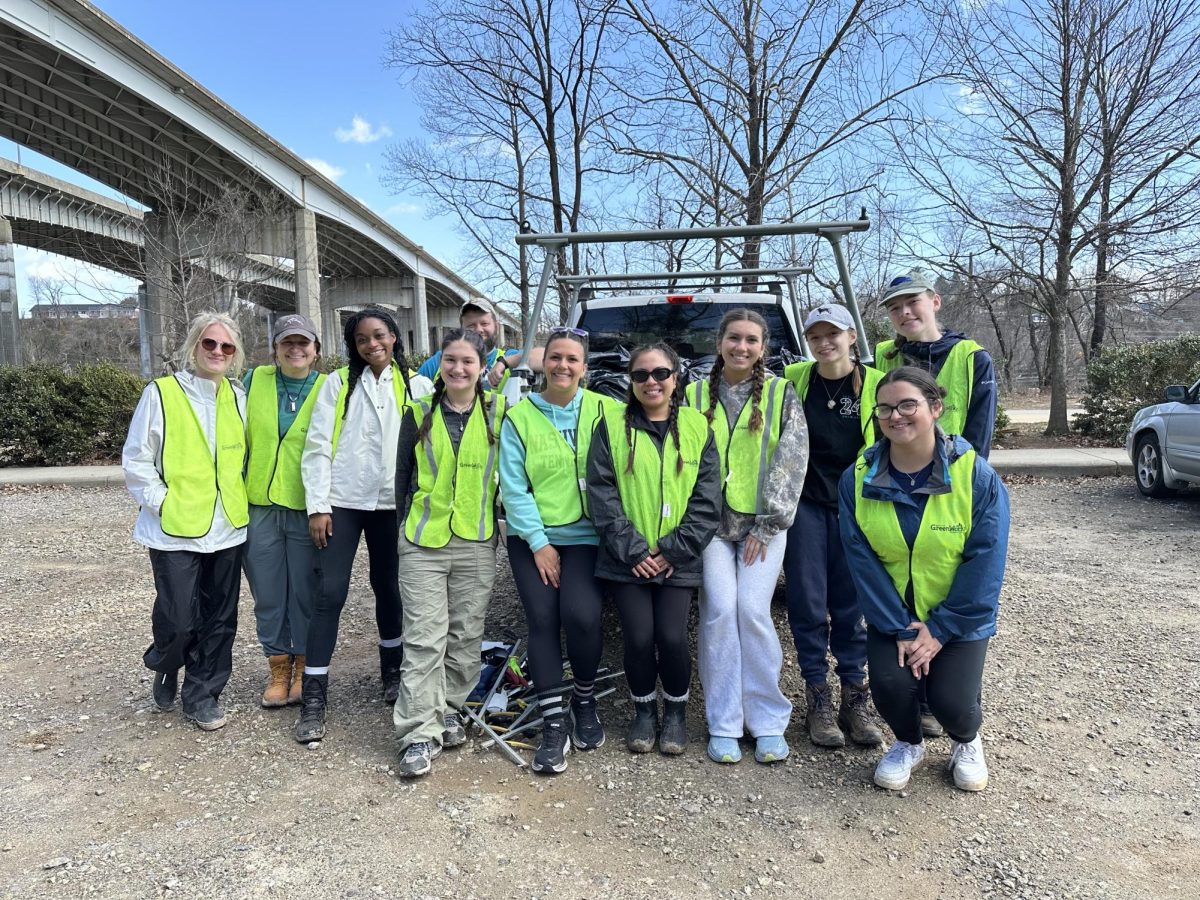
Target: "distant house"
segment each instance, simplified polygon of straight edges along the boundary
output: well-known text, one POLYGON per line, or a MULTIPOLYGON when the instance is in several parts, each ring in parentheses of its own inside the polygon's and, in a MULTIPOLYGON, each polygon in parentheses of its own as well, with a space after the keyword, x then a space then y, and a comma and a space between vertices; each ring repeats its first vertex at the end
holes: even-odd
POLYGON ((30 317, 36 319, 89 319, 112 318, 136 318, 138 314, 137 306, 117 303, 60 303, 58 304, 35 304, 30 310, 30 317))

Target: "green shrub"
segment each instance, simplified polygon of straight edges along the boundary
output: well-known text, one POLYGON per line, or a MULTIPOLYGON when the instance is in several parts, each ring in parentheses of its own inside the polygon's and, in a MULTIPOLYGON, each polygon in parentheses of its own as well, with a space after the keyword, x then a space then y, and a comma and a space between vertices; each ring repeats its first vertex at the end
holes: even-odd
POLYGON ((1122 347, 1105 347, 1088 365, 1088 392, 1082 400, 1084 412, 1076 416, 1073 425, 1082 434, 1118 444, 1123 442, 1134 414, 1142 407, 1164 402, 1165 387, 1172 384, 1192 384, 1200 375, 1200 335, 1185 335, 1177 339, 1122 347))
POLYGON ((1005 430, 1012 424, 1003 405, 997 403, 994 424, 994 429, 997 433, 1005 430))
POLYGON ((32 466, 84 464, 118 461, 130 420, 144 386, 141 379, 110 363, 81 366, 68 370, 52 366, 0 367, 0 395, 6 399, 0 407, 0 466, 32 466))

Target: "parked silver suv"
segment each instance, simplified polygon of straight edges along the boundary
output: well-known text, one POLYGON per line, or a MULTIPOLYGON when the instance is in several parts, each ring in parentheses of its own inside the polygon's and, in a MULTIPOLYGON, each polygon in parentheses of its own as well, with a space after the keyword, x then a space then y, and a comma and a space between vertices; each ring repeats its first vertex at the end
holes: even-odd
POLYGON ((1200 379, 1189 387, 1184 385, 1169 385, 1165 391, 1166 402, 1143 408, 1134 415, 1126 441, 1126 447, 1134 466, 1137 485, 1143 495, 1158 498, 1167 497, 1189 484, 1200 484, 1200 379))

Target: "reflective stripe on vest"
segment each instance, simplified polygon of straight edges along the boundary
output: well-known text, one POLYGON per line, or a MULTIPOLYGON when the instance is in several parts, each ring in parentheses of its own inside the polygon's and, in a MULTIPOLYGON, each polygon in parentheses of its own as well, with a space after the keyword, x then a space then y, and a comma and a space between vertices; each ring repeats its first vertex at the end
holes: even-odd
MULTIPOLYGON (((947 395, 943 402, 943 412, 938 423, 946 434, 961 434, 965 427, 973 390, 974 376, 974 353, 984 348, 973 340, 963 339, 953 346, 936 377, 937 382, 946 389, 947 395)), ((895 340, 881 341, 875 348, 875 366, 883 373, 907 364, 902 351, 890 360, 885 356, 895 347, 895 340)))
MULTIPOLYGON (((348 392, 348 367, 342 367, 336 371, 342 380, 334 411, 334 429, 332 438, 331 459, 336 455, 344 422, 348 392)), ((407 383, 402 376, 400 367, 394 359, 391 364, 392 374, 392 387, 397 409, 402 415, 406 404, 410 398, 407 391, 407 383)))
MULTIPOLYGON (((744 514, 761 514, 763 510, 763 495, 770 461, 773 457, 781 431, 786 380, 768 375, 757 407, 763 411, 763 426, 759 432, 750 432, 749 421, 755 405, 747 399, 731 432, 723 405, 718 401, 714 410, 712 429, 721 464, 722 489, 726 504, 736 512, 744 514)), ((695 381, 685 390, 688 403, 703 414, 707 411, 710 400, 708 381, 695 381)))
POLYGON ((571 448, 559 429, 542 410, 527 398, 507 412, 507 417, 525 448, 525 471, 543 526, 562 527, 590 517, 585 482, 588 455, 594 431, 605 409, 611 406, 624 411, 619 401, 582 389, 576 424, 575 449, 571 448))
POLYGON ((680 447, 677 451, 673 437, 668 431, 660 451, 653 438, 636 427, 631 429, 632 446, 626 436, 624 410, 606 409, 603 414, 608 434, 614 470, 624 513, 652 549, 656 549, 659 540, 678 526, 682 519, 698 477, 699 463, 710 429, 705 415, 691 408, 683 407, 677 410, 680 447), (633 458, 632 472, 625 471, 631 454, 633 458), (677 463, 682 456, 683 470, 677 472, 677 463))
MULTIPOLYGON (((855 465, 856 521, 888 573, 902 602, 909 606, 908 594, 911 581, 912 597, 910 609, 921 622, 926 621, 931 611, 946 599, 961 561, 963 550, 972 527, 973 477, 976 453, 972 449, 950 464, 948 476, 951 492, 928 496, 917 535, 911 551, 901 529, 894 504, 890 502, 863 498, 863 487, 869 465, 862 456, 855 465)), ((876 465, 886 465, 887 461, 877 458, 876 465)))
POLYGON ((279 405, 275 365, 255 367, 247 400, 246 433, 249 450, 246 475, 246 489, 250 504, 261 506, 273 504, 295 510, 305 510, 305 493, 300 472, 301 457, 317 394, 327 375, 318 374, 309 393, 284 437, 279 439, 279 405))
POLYGON ((498 484, 497 465, 499 434, 505 411, 504 397, 490 394, 486 411, 479 402, 474 404, 456 454, 440 408, 431 412, 429 400, 417 399, 407 405, 419 427, 426 416, 434 416, 429 433, 415 448, 418 482, 405 524, 405 534, 410 543, 429 548, 444 547, 453 535, 465 540, 481 542, 492 539, 495 528, 495 502, 498 484), (489 428, 495 440, 488 440, 489 428))
MULTIPOLYGON (((863 382, 859 398, 860 406, 860 430, 864 442, 860 452, 875 443, 877 438, 873 414, 877 384, 883 376, 882 372, 868 366, 862 366, 863 382)), ((816 365, 815 361, 804 361, 785 366, 785 376, 793 385, 802 404, 806 399, 813 373, 816 365)))
POLYGON ((221 378, 216 390, 216 457, 191 403, 174 375, 155 379, 163 414, 162 478, 168 489, 161 511, 161 526, 166 535, 183 538, 200 538, 211 530, 219 497, 227 521, 235 528, 246 527, 249 518, 246 491, 242 473, 246 454, 246 442, 244 426, 233 389, 226 378, 221 378))

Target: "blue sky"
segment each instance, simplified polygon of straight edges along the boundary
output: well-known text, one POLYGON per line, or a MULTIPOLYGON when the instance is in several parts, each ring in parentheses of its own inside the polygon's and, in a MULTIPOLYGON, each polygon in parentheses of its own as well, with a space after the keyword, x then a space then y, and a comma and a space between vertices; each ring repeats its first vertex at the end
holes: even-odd
MULTIPOLYGON (((418 199, 390 196, 379 181, 385 147, 391 142, 420 134, 419 114, 394 70, 385 69, 382 62, 388 30, 398 25, 414 4, 392 0, 345 0, 334 4, 309 0, 206 0, 189 4, 160 0, 96 0, 97 7, 302 158, 326 164, 338 183, 440 259, 454 266, 461 244, 448 221, 427 221, 418 199)), ((52 273, 55 257, 17 247, 18 281, 22 309, 31 305, 26 276, 52 273)), ((104 190, 76 173, 22 149, 21 162, 97 190, 104 190)), ((119 293, 132 287, 129 281, 100 274, 92 277, 119 293)), ((16 144, 0 139, 0 157, 17 158, 16 144)))

